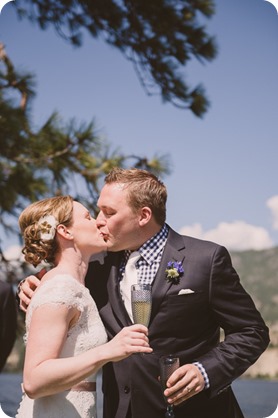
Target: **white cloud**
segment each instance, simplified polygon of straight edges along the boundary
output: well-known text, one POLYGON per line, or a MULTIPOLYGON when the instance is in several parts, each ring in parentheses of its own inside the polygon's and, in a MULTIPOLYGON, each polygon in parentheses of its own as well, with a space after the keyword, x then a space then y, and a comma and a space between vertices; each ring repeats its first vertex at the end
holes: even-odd
POLYGON ((198 238, 215 242, 224 246, 231 250, 247 250, 249 249, 260 250, 273 247, 274 243, 270 237, 268 231, 264 228, 248 224, 242 221, 235 221, 231 223, 222 222, 215 228, 207 231, 203 231, 202 226, 197 223, 190 226, 184 226, 180 231, 181 234, 188 235, 198 238))
POLYGON ((277 195, 268 199, 266 203, 267 206, 271 211, 273 219, 273 228, 276 230, 278 230, 278 195, 277 195))

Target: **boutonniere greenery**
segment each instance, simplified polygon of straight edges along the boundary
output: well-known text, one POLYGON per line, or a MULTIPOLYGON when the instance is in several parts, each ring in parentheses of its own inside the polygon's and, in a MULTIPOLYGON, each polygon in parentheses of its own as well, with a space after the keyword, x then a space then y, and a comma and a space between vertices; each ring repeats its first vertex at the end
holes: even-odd
POLYGON ((171 261, 167 263, 167 269, 165 270, 167 282, 175 284, 179 284, 180 280, 180 277, 183 275, 184 271, 183 267, 181 262, 173 261, 171 261))

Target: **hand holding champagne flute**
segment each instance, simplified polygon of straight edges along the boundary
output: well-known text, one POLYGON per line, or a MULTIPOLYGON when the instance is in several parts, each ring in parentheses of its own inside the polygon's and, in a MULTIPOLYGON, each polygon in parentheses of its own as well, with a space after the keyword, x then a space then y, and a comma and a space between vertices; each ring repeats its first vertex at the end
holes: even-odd
POLYGON ((142 324, 148 327, 151 313, 151 285, 143 284, 136 284, 131 286, 131 300, 133 319, 134 323, 142 324))

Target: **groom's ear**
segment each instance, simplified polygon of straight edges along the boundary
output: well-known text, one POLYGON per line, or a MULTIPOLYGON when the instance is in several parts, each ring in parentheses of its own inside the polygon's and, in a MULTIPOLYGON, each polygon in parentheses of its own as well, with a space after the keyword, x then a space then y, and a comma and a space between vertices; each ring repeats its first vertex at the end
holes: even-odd
POLYGON ((152 216, 152 210, 148 207, 144 207, 140 209, 140 213, 139 222, 140 226, 144 226, 145 225, 151 220, 152 216))

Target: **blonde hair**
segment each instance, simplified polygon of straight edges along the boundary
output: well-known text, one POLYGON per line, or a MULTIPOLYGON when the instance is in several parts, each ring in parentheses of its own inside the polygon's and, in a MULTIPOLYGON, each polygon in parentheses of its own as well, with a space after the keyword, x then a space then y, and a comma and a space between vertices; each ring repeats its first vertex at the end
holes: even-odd
POLYGON ((70 225, 72 221, 73 203, 73 198, 70 196, 55 196, 57 197, 47 198, 33 203, 23 210, 19 218, 19 225, 24 241, 24 247, 22 250, 26 261, 35 267, 43 261, 53 265, 56 256, 59 250, 59 246, 54 233, 53 239, 41 239, 41 227, 39 222, 41 218, 51 215, 54 217, 58 224, 62 224, 66 226, 70 225))
POLYGON ((165 222, 166 218, 166 209, 167 193, 166 186, 153 174, 148 171, 134 168, 130 169, 114 168, 110 172, 105 178, 105 183, 107 184, 116 183, 123 184, 127 191, 127 195, 128 203, 132 210, 136 211, 145 206, 150 208, 157 223, 162 226, 165 222))

